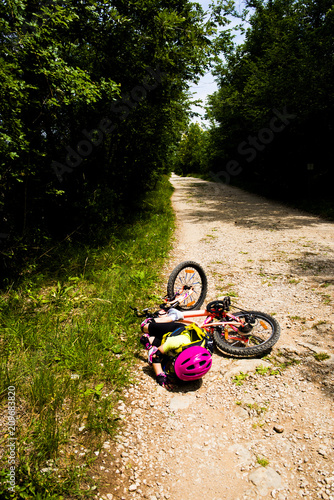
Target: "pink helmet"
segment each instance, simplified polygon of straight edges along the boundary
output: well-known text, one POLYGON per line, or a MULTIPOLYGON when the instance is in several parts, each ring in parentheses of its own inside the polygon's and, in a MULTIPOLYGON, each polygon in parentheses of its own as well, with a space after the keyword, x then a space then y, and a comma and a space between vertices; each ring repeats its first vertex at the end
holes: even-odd
POLYGON ((212 358, 210 352, 204 348, 200 346, 193 346, 186 349, 179 354, 176 359, 174 366, 175 372, 178 378, 184 381, 190 381, 198 379, 205 375, 210 369, 212 365, 212 358))

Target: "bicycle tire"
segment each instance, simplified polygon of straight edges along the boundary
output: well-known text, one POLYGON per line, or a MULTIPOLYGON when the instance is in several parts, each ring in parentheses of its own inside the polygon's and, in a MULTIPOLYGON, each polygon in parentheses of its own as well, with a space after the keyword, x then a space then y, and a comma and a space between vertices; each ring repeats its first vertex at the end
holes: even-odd
POLYGON ((207 278, 204 270, 200 265, 192 261, 184 261, 174 268, 171 274, 170 274, 167 286, 167 293, 168 297, 173 297, 184 285, 194 287, 194 293, 185 303, 179 304, 176 308, 183 311, 187 311, 197 309, 203 304, 207 293, 207 278))
POLYGON ((237 333, 230 329, 228 338, 225 338, 225 331, 218 327, 214 328, 213 337, 217 347, 224 352, 239 357, 253 357, 257 355, 262 355, 268 352, 277 342, 279 340, 281 331, 280 326, 276 319, 265 313, 258 311, 249 311, 245 312, 239 312, 233 313, 234 316, 242 318, 247 315, 251 315, 256 319, 256 323, 253 327, 249 335, 244 335, 245 342, 232 337, 242 337, 243 334, 237 333), (264 331, 270 327, 270 331, 267 333, 264 331), (248 346, 246 340, 248 337, 248 346), (249 345, 250 341, 253 345, 249 345))

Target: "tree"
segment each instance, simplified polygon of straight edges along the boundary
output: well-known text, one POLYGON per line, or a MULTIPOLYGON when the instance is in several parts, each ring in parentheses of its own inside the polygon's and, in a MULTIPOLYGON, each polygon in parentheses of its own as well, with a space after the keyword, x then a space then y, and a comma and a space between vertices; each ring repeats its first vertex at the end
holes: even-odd
POLYGON ((203 174, 207 174, 207 138, 208 132, 202 129, 198 123, 190 123, 188 130, 183 135, 175 153, 175 155, 173 162, 173 168, 175 173, 179 175, 184 175, 196 173, 203 174))
POLYGON ((334 3, 330 1, 273 0, 269 2, 259 1, 251 4, 256 9, 249 21, 250 25, 244 44, 228 55, 226 62, 216 66, 219 89, 209 100, 208 115, 212 121, 210 136, 214 152, 211 158, 211 169, 218 171, 230 158, 236 158, 242 167, 242 174, 235 180, 269 185, 271 189, 293 193, 306 191, 312 175, 312 186, 319 188, 324 192, 333 179, 333 169, 329 166, 334 160, 330 140, 334 128, 333 113, 334 104, 333 65, 334 40, 332 35, 334 18, 334 3), (270 128, 278 114, 287 116, 280 126, 270 128), (314 164, 314 172, 307 171, 307 164, 314 164))
POLYGON ((38 0, 0 0, 1 33, 0 38, 0 76, 1 82, 0 117, 1 149, 0 178, 2 218, 0 233, 9 235, 6 242, 9 247, 19 239, 25 245, 30 240, 36 247, 44 237, 63 237, 84 222, 93 228, 102 223, 111 226, 137 207, 143 193, 153 188, 158 177, 169 170, 170 154, 186 125, 189 105, 188 87, 204 72, 219 49, 211 39, 220 24, 225 23, 224 13, 233 9, 231 0, 219 0, 207 20, 200 5, 186 0, 133 0, 110 0, 57 1, 42 2, 38 0))

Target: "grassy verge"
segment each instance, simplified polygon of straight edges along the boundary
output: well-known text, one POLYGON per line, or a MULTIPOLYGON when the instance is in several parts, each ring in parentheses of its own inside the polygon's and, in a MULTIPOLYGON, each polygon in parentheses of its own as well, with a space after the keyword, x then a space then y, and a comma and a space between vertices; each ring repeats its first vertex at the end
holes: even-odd
POLYGON ((53 264, 29 271, 17 289, 8 291, 0 296, 0 346, 2 354, 0 365, 0 419, 2 431, 1 440, 1 498, 28 498, 49 499, 88 498, 90 490, 89 468, 107 435, 112 436, 118 424, 118 417, 115 407, 121 391, 131 380, 131 368, 136 361, 139 345, 139 320, 134 317, 129 305, 144 306, 155 304, 165 289, 159 284, 161 265, 168 255, 174 222, 170 201, 172 188, 165 178, 144 206, 136 221, 117 230, 102 247, 82 246, 76 248, 68 242, 48 254, 53 264), (78 453, 81 444, 85 452, 78 453))

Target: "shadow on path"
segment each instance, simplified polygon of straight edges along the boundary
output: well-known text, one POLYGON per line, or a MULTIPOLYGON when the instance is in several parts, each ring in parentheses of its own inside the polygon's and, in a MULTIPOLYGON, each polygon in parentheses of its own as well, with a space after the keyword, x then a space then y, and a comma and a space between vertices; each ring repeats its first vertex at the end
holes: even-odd
POLYGON ((266 230, 279 230, 294 229, 332 224, 331 222, 323 221, 319 218, 268 199, 242 190, 231 186, 196 179, 190 181, 188 177, 185 183, 182 178, 177 180, 173 181, 178 183, 178 190, 180 198, 184 198, 185 203, 189 197, 189 188, 192 193, 191 199, 197 198, 200 206, 197 210, 187 210, 184 216, 190 219, 194 224, 198 223, 220 221, 238 225, 248 228, 266 230))

